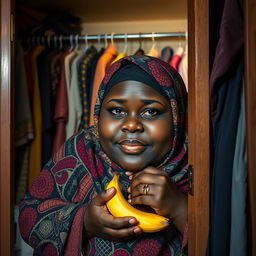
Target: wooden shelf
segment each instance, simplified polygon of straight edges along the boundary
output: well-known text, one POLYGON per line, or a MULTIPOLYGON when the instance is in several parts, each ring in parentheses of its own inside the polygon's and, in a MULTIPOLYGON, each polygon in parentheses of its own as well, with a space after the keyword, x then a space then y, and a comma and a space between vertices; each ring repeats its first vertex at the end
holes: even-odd
POLYGON ((156 1, 150 0, 127 0, 129 1, 111 0, 106 1, 98 0, 72 0, 74 1, 66 0, 36 0, 38 1, 30 0, 16 0, 16 3, 24 7, 31 7, 49 12, 55 10, 64 11, 77 16, 80 17, 82 22, 103 22, 130 21, 134 20, 138 21, 145 20, 168 20, 173 19, 175 20, 186 19, 187 15, 187 0, 160 0, 156 1))

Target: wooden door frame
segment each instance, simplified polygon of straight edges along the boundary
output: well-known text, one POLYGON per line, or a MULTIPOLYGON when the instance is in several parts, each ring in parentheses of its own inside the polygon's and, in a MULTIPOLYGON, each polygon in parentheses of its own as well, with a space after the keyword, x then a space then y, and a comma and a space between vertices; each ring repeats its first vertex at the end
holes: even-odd
POLYGON ((247 224, 248 228, 248 255, 256 255, 256 204, 255 200, 256 196, 256 160, 255 156, 256 148, 256 138, 255 134, 256 126, 256 103, 255 98, 256 92, 256 88, 255 84, 256 80, 256 36, 256 0, 244 0, 245 34, 245 78, 246 120, 247 147, 248 167, 248 220, 247 224))
POLYGON ((209 85, 209 4, 208 0, 188 0, 188 77, 188 86, 189 90, 188 95, 188 116, 189 138, 189 162, 193 167, 193 180, 194 182, 193 195, 189 195, 188 201, 189 213, 188 222, 189 229, 188 240, 189 256, 205 256, 206 252, 209 228, 209 218, 210 200, 209 202, 210 184, 209 178, 210 170, 210 130, 209 85))
POLYGON ((1 151, 0 160, 0 232, 0 255, 12 255, 13 244, 12 239, 12 222, 13 218, 12 195, 12 163, 13 159, 12 154, 12 117, 13 119, 12 110, 12 89, 11 84, 12 56, 12 45, 11 41, 13 36, 12 31, 13 27, 11 23, 12 11, 11 0, 0 0, 0 9, 1 13, 0 18, 1 29, 0 46, 0 62, 1 67, 0 84, 0 153, 1 151))

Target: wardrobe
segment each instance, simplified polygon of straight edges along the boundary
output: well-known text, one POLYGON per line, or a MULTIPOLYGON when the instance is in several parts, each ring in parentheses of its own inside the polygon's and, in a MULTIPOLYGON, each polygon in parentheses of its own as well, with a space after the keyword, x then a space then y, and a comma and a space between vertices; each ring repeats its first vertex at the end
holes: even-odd
MULTIPOLYGON (((107 5, 112 7, 108 8, 98 0, 94 6, 87 1, 78 0, 74 1, 28 1, 0 0, 0 9, 1 13, 0 20, 1 27, 0 50, 1 71, 0 104, 0 233, 0 255, 13 255, 14 233, 13 217, 14 195, 14 93, 15 89, 14 76, 14 48, 16 40, 15 29, 15 23, 16 7, 26 2, 28 7, 37 8, 46 12, 55 8, 67 11, 74 15, 84 17, 82 30, 89 34, 138 33, 186 32, 188 45, 188 93, 189 153, 189 185, 190 189, 189 198, 189 216, 188 221, 189 225, 188 240, 189 256, 204 256, 206 251, 210 220, 210 179, 211 161, 210 156, 211 143, 209 82, 210 70, 210 41, 218 31, 212 31, 210 24, 211 4, 215 4, 213 0, 177 0, 173 1, 163 0, 156 2, 151 0, 145 1, 128 1, 124 3, 116 0, 108 1, 107 5)), ((255 156, 256 148, 256 137, 254 133, 256 126, 256 103, 255 99, 256 63, 255 55, 256 41, 255 35, 256 29, 256 0, 244 0, 245 42, 244 56, 245 64, 246 121, 247 137, 248 167, 248 195, 249 201, 248 218, 249 236, 248 245, 249 255, 256 255, 256 206, 255 202, 256 194, 256 160, 255 156)), ((184 44, 184 38, 177 37, 174 41, 170 39, 154 39, 159 44, 171 41, 177 47, 180 43, 184 44)), ((149 38, 145 43, 149 46, 152 42, 149 38)))

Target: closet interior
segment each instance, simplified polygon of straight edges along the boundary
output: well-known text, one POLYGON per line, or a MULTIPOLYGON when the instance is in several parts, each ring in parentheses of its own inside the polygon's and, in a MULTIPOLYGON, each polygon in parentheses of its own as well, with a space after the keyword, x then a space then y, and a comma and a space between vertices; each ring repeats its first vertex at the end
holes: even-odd
MULTIPOLYGON (((118 53, 135 54, 140 48, 147 54, 153 49, 153 53, 161 55, 162 50, 166 47, 172 48, 174 54, 183 48, 182 55, 187 55, 187 85, 189 101, 188 106, 189 138, 190 189, 189 200, 189 227, 188 238, 189 256, 204 256, 206 252, 210 223, 210 200, 211 151, 210 94, 209 81, 213 59, 215 52, 212 48, 214 42, 217 46, 219 28, 213 30, 213 19, 222 17, 214 11, 222 5, 224 1, 196 0, 190 1, 184 0, 138 1, 134 0, 126 1, 111 0, 107 1, 55 0, 25 0, 0 0, 1 4, 1 71, 0 116, 1 121, 0 138, 1 153, 0 164, 0 196, 1 201, 0 228, 0 255, 14 255, 15 250, 21 250, 16 234, 15 215, 13 211, 19 200, 17 194, 21 196, 24 190, 19 190, 17 184, 23 180, 16 178, 20 175, 17 170, 20 166, 18 160, 24 151, 18 152, 16 144, 17 129, 16 121, 23 121, 15 118, 15 94, 18 93, 15 78, 15 50, 20 43, 25 50, 38 45, 49 46, 57 50, 61 48, 84 51, 93 45, 97 51, 113 43, 118 53)), ((256 249, 255 208, 256 185, 255 171, 256 167, 255 158, 256 140, 254 134, 256 121, 255 108, 255 38, 256 22, 251 22, 256 16, 255 1, 243 0, 245 41, 244 50, 245 69, 246 132, 248 159, 248 245, 248 255, 255 255, 256 249)))
MULTIPOLYGON (((98 53, 111 45, 115 47, 112 62, 126 55, 143 54, 161 58, 177 69, 182 68, 180 72, 188 90, 188 51, 187 4, 186 0, 178 1, 162 1, 158 3, 151 1, 132 1, 122 2, 122 6, 116 1, 72 1, 30 1, 16 0, 15 5, 15 28, 16 78, 26 74, 24 80, 28 88, 31 80, 35 81, 35 72, 38 77, 37 99, 33 98, 35 93, 35 88, 26 92, 26 98, 21 98, 24 94, 24 84, 19 87, 21 80, 16 80, 15 103, 15 153, 14 177, 15 227, 17 228, 18 204, 23 197, 25 192, 34 180, 47 160, 60 143, 55 140, 57 136, 55 119, 44 116, 45 109, 41 109, 41 114, 34 109, 40 100, 42 108, 46 108, 50 105, 55 105, 42 90, 41 80, 47 76, 46 71, 47 67, 40 65, 37 57, 37 71, 31 64, 35 63, 33 59, 28 60, 31 48, 43 52, 47 48, 51 49, 56 55, 65 50, 72 52, 77 56, 85 53, 90 50, 98 53), (30 119, 26 127, 27 131, 21 131, 22 125, 27 116, 21 117, 25 110, 21 108, 25 102, 30 102, 33 107, 29 111, 30 119), (40 143, 42 143, 42 151, 46 151, 46 155, 42 152, 40 157, 31 150, 32 145, 31 140, 36 141, 41 133, 40 143), (36 131, 36 127, 43 121, 44 125, 47 118, 49 126, 36 131), (46 139, 48 135, 52 135, 52 142, 46 139), (20 71, 20 65, 20 60, 24 60, 23 66, 20 71), (30 69, 26 60, 30 61, 30 69), (31 174, 30 170, 38 170, 31 174), (42 115, 41 121, 37 118, 42 115)), ((80 118, 70 131, 66 128, 65 140, 82 126, 86 128, 92 121, 90 117, 90 109, 83 108, 80 118)), ((28 255, 32 250, 19 238, 19 232, 16 228, 15 241, 15 253, 22 255, 28 255)), ((58 97, 54 91, 51 95, 53 102, 58 97)), ((70 63, 70 81, 72 81, 73 70, 70 63)), ((93 92, 86 91, 88 96, 93 92)), ((67 117, 59 116, 59 120, 67 117)), ((57 80, 54 85, 58 87, 57 80)), ((80 94, 82 103, 84 100, 80 94)), ((51 112, 52 116, 56 109, 51 112)))

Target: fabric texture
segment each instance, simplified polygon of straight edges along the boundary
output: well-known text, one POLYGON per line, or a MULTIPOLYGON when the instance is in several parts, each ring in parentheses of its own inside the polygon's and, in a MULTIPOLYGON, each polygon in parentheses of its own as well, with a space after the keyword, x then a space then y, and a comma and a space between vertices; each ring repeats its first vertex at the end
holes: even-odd
POLYGON ((90 47, 86 52, 79 64, 78 70, 79 74, 79 83, 80 97, 82 106, 81 127, 82 128, 86 129, 89 125, 90 109, 89 95, 90 77, 90 72, 91 62, 94 57, 97 53, 97 52, 96 48, 92 47, 90 47))
POLYGON ((131 182, 125 174, 125 170, 120 167, 107 156, 102 149, 99 139, 97 124, 104 93, 108 86, 109 81, 114 73, 128 64, 134 64, 155 78, 168 97, 173 115, 172 127, 173 131, 173 143, 172 148, 167 157, 157 168, 168 173, 171 181, 184 193, 188 193, 187 180, 187 171, 185 167, 187 163, 187 93, 180 75, 166 63, 158 59, 146 56, 130 56, 119 60, 110 67, 101 85, 95 107, 94 120, 95 125, 81 131, 66 141, 42 170, 41 174, 32 186, 20 205, 19 223, 21 235, 25 241, 35 248, 35 255, 70 255, 74 256, 87 255, 131 255, 135 256, 142 255, 165 255, 180 256, 185 254, 186 240, 186 232, 183 237, 172 224, 169 228, 173 235, 171 239, 167 237, 164 231, 153 233, 144 233, 132 241, 119 243, 95 237, 88 240, 83 234, 84 214, 94 192, 102 192, 113 176, 113 172, 120 172, 120 184, 124 189, 124 196, 128 196, 127 190, 131 182))
POLYGON ((233 69, 233 65, 240 56, 243 49, 244 41, 244 35, 243 12, 241 8, 238 0, 226 0, 225 3, 221 22, 220 33, 220 38, 218 42, 217 47, 215 54, 213 66, 211 73, 210 80, 211 109, 211 115, 213 123, 217 115, 218 107, 218 90, 219 90, 223 80, 228 73, 233 69))
POLYGON ((33 129, 32 114, 30 103, 28 91, 28 86, 26 76, 24 60, 24 53, 21 45, 18 41, 16 47, 15 70, 16 68, 15 83, 15 147, 20 146, 28 143, 34 137, 33 133, 33 129))
POLYGON ((185 50, 182 57, 181 61, 178 68, 178 71, 182 78, 186 87, 186 88, 188 92, 188 45, 186 45, 185 50))
POLYGON ((57 89, 56 100, 54 116, 54 120, 56 125, 56 130, 54 140, 53 148, 53 152, 57 152, 62 144, 65 142, 65 128, 68 117, 68 101, 67 90, 65 74, 65 66, 64 62, 65 58, 69 53, 69 51, 67 51, 61 56, 60 63, 60 81, 59 86, 57 89))
POLYGON ((214 161, 212 178, 211 221, 209 243, 209 251, 211 256, 226 255, 230 255, 231 210, 232 186, 233 167, 237 132, 240 109, 240 96, 242 92, 243 70, 243 66, 242 55, 241 59, 234 68, 232 73, 230 74, 219 88, 218 94, 219 104, 213 132, 214 138, 214 161))
POLYGON ((169 64, 178 71, 179 67, 181 61, 183 56, 184 50, 181 46, 179 46, 176 51, 174 55, 170 61, 169 64))
POLYGON ((111 64, 114 59, 116 58, 117 54, 117 50, 115 46, 116 45, 110 44, 106 49, 104 53, 100 58, 98 61, 96 68, 93 86, 93 90, 92 94, 90 110, 90 120, 89 122, 90 126, 94 124, 93 116, 94 114, 94 109, 96 102, 99 88, 103 79, 105 75, 107 70, 111 64))
POLYGON ((161 52, 161 59, 166 62, 169 63, 169 62, 172 58, 174 53, 173 49, 171 47, 167 46, 168 47, 164 47, 161 52))
POLYGON ((248 255, 247 248, 247 164, 246 141, 246 136, 245 106, 244 91, 242 88, 241 99, 241 105, 238 123, 234 156, 233 167, 231 201, 231 225, 230 252, 229 256, 244 256, 248 255), (239 244, 239 246, 236 245, 239 244))
POLYGON ((44 46, 40 45, 36 45, 32 50, 31 61, 31 66, 34 85, 33 86, 33 97, 32 108, 33 112, 32 112, 34 123, 34 138, 30 147, 29 160, 28 183, 30 187, 34 181, 39 174, 42 167, 42 136, 41 138, 42 130, 42 112, 40 96, 38 76, 37 65, 37 58, 44 49, 44 46))
POLYGON ((74 58, 71 64, 70 83, 68 90, 68 119, 66 125, 66 139, 67 139, 72 136, 75 132, 77 132, 80 126, 81 119, 82 113, 82 105, 80 99, 79 101, 80 95, 78 79, 78 63, 83 53, 82 51, 77 51, 77 55, 74 58))

